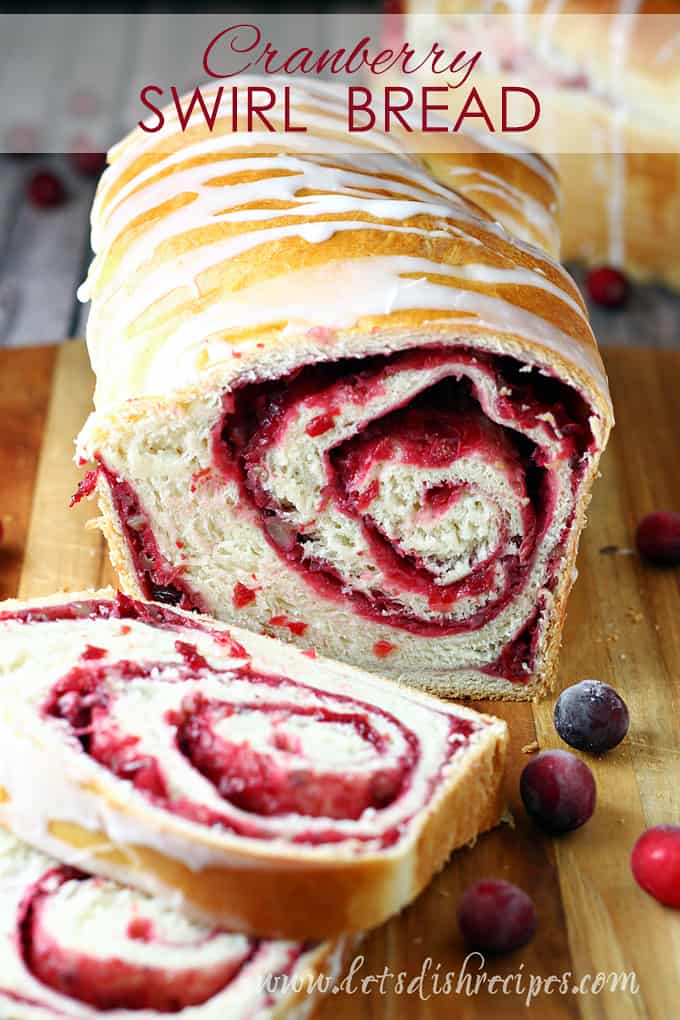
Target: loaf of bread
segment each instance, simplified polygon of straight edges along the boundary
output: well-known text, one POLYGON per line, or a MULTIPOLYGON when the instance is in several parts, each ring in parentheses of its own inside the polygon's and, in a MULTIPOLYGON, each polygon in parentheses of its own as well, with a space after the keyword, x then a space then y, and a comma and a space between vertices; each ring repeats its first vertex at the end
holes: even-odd
POLYGON ((157 894, 204 922, 260 936, 302 939, 332 937, 376 926, 415 898, 456 848, 497 823, 503 810, 500 790, 506 742, 505 723, 303 652, 282 643, 158 604, 142 603, 107 591, 1 605, 0 627, 0 824, 63 862, 157 894))
POLYGON ((540 158, 468 139, 428 157, 413 153, 413 140, 378 132, 361 136, 349 152, 335 86, 295 84, 292 94, 310 129, 272 144, 271 135, 232 132, 226 112, 211 132, 196 126, 185 132, 169 112, 162 137, 135 131, 112 152, 93 209, 94 262, 84 291, 92 300, 87 342, 97 379, 95 411, 79 438, 79 456, 97 463, 80 494, 96 485, 112 559, 127 593, 200 610, 440 694, 523 699, 535 697, 552 679, 586 506, 613 418, 607 381, 581 298, 571 279, 545 249, 557 247, 555 175, 540 158))

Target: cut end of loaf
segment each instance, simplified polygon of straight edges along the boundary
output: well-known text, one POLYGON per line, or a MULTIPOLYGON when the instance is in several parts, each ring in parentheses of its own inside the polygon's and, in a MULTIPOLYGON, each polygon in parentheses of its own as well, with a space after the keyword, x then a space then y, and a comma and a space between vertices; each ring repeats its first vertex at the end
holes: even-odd
POLYGON ((286 138, 284 153, 252 152, 223 116, 214 131, 186 140, 170 114, 163 140, 132 133, 103 178, 93 212, 95 259, 88 283, 93 302, 87 341, 98 380, 95 414, 81 437, 80 453, 98 462, 100 500, 112 554, 123 585, 136 594, 214 615, 445 695, 532 698, 550 682, 588 493, 613 419, 607 383, 582 298, 566 272, 533 240, 552 248, 556 208, 554 174, 541 159, 511 148, 458 144, 428 160, 416 156, 404 139, 371 131, 356 152, 340 145, 337 91, 294 83, 295 97, 319 113, 311 132, 286 138))

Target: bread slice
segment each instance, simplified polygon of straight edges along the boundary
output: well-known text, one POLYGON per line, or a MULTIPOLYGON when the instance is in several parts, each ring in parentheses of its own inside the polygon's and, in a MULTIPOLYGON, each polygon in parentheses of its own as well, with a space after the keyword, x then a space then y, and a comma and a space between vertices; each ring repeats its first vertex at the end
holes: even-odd
POLYGON ((252 939, 191 921, 169 903, 63 865, 15 838, 5 830, 0 830, 0 1016, 5 1020, 90 1020, 115 1014, 117 1020, 168 1015, 193 1020, 299 1020, 309 1016, 318 1000, 339 980, 356 940, 343 939, 317 944, 252 939))
POLYGON ((157 604, 140 603, 108 591, 2 604, 0 622, 0 823, 57 859, 168 898, 199 919, 263 937, 322 938, 370 929, 401 909, 425 887, 453 850, 497 823, 502 811, 500 788, 506 742, 504 723, 260 636, 157 604))

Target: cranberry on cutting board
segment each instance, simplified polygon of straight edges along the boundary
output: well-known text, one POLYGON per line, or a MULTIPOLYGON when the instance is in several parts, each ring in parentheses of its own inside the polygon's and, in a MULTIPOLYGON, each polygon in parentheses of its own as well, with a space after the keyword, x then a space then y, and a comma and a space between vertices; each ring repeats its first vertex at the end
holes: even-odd
POLYGON ((458 923, 464 939, 471 948, 484 952, 495 953, 508 953, 524 945, 534 936, 537 924, 534 906, 531 898, 521 889, 506 880, 487 878, 476 882, 468 888, 461 899, 458 910, 458 923))
POLYGON ((662 904, 680 909, 680 825, 659 825, 645 831, 638 839, 633 848, 631 856, 631 868, 635 879, 639 886, 662 904))
POLYGON ((659 566, 674 566, 680 564, 680 514, 666 511, 659 511, 647 515, 640 521, 636 533, 636 543, 639 553, 648 561, 659 566))
POLYGON ((627 734, 629 726, 629 716, 627 707, 622 697, 609 685, 600 681, 588 679, 564 689, 555 703, 554 722, 557 733, 567 744, 580 750, 598 753, 610 750, 619 744, 627 734))
POLYGON ((561 750, 550 750, 539 753, 523 770, 520 779, 520 792, 526 810, 544 830, 552 834, 566 833, 583 825, 593 814, 596 798, 596 789, 593 775, 588 766, 572 753, 561 750))

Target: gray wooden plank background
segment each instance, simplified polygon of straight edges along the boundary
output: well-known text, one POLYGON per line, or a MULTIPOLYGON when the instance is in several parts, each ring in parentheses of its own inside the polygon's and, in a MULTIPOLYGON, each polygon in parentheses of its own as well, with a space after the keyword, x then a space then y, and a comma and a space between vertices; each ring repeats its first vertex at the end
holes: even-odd
MULTIPOLYGON (((200 57, 207 41, 235 16, 221 13, 164 18, 156 14, 74 15, 49 21, 49 45, 42 47, 38 74, 25 74, 26 57, 36 38, 36 15, 0 15, 0 94, 7 96, 21 79, 21 119, 15 127, 33 132, 38 155, 0 155, 0 345, 15 346, 53 342, 85 331, 87 311, 74 297, 89 262, 89 211, 97 180, 78 173, 69 156, 56 154, 86 139, 94 150, 104 148, 140 118, 139 90, 149 81, 172 82, 183 88, 192 87, 202 78, 200 57), (26 184, 38 168, 56 171, 68 190, 68 202, 54 209, 36 209, 26 198, 26 184)), ((659 286, 636 286, 625 309, 614 311, 591 307, 594 330, 602 344, 641 345, 663 348, 680 346, 680 297, 659 286)), ((300 17, 305 19, 305 43, 312 32, 317 46, 348 44, 366 27, 366 5, 354 21, 345 6, 342 12, 272 18, 267 24, 269 36, 288 52, 300 44, 300 17)), ((580 267, 571 267, 581 285, 585 276, 580 267)))

